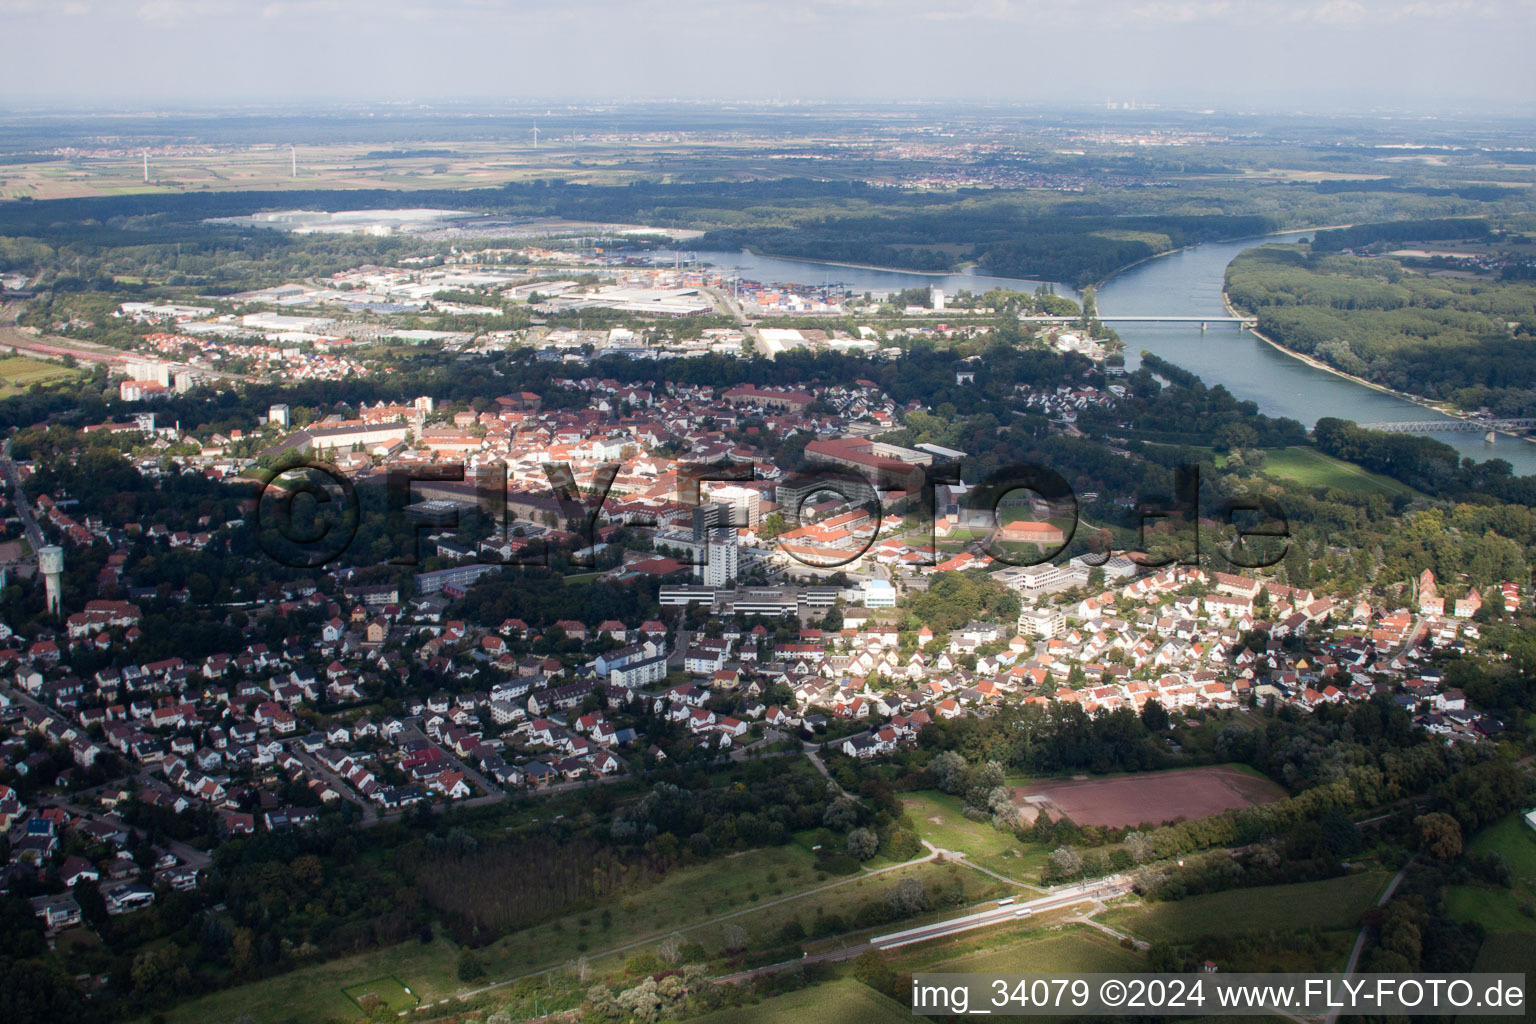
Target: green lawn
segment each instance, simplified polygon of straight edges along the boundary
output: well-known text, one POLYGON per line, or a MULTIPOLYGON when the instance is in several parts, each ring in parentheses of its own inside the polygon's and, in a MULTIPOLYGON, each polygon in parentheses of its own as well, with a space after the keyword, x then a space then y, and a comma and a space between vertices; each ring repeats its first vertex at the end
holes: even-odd
MULTIPOLYGON (((986 929, 934 943, 926 943, 900 949, 889 964, 900 973, 1044 974, 1117 973, 1145 971, 1148 965, 1141 956, 1118 945, 1114 939, 1094 929, 1079 925, 1051 926, 1038 919, 986 929)), ((1075 1019, 1067 1017, 1031 1017, 1042 1024, 1075 1019)), ((935 1022, 955 1019, 934 1014, 935 1022)))
POLYGON ((1114 909, 1099 917, 1105 923, 1151 941, 1183 941, 1206 935, 1229 935, 1292 931, 1314 928, 1322 930, 1354 928, 1364 910, 1372 905, 1390 877, 1386 872, 1374 871, 1316 882, 1238 889, 1174 901, 1114 909))
POLYGON ((1045 848, 1020 843, 1017 839, 993 829, 989 824, 970 820, 963 815, 963 802, 961 798, 934 790, 927 790, 902 795, 904 809, 913 820, 920 837, 939 848, 964 853, 969 861, 1009 878, 1030 884, 1037 883, 1048 852, 1045 848))
POLYGON ((1446 890, 1447 909, 1453 919, 1460 921, 1479 923, 1490 932, 1525 933, 1536 932, 1536 921, 1521 914, 1518 909, 1519 900, 1507 890, 1469 886, 1453 886, 1446 890))
POLYGON ((1509 863, 1515 882, 1513 890, 1480 884, 1450 887, 1447 891, 1447 907, 1456 920, 1479 923, 1491 933, 1536 933, 1536 920, 1519 912, 1519 905, 1536 901, 1536 833, 1526 826, 1521 815, 1516 812, 1475 836, 1469 846, 1469 851, 1480 855, 1499 854, 1509 863))
POLYGON ((1084 926, 1075 926, 1063 931, 1025 935, 1004 945, 923 967, 924 972, 1002 974, 1027 973, 1059 973, 1128 972, 1146 969, 1145 960, 1135 952, 1125 949, 1104 933, 1084 926))
POLYGON ((1413 489, 1389 477, 1367 471, 1351 463, 1330 457, 1310 448, 1291 447, 1267 450, 1262 472, 1310 487, 1329 487, 1363 494, 1380 493, 1392 498, 1401 494, 1414 495, 1413 489))
POLYGON ((303 1022, 354 1021, 360 1016, 358 1005, 347 992, 375 990, 379 995, 389 995, 388 983, 400 986, 393 994, 400 999, 420 998, 424 1003, 443 998, 465 986, 457 980, 457 949, 452 943, 440 938, 427 945, 410 942, 295 970, 285 974, 208 995, 167 1010, 164 1015, 169 1024, 227 1024, 246 1014, 258 1024, 275 1024, 292 1019, 303 1022), (404 986, 410 986, 411 995, 403 993, 404 986))
POLYGON ((910 1024, 915 1018, 907 1008, 857 981, 845 978, 774 997, 752 1006, 726 1008, 697 1019, 696 1024, 910 1024))
POLYGON ((1525 934, 1501 932, 1493 932, 1486 936, 1473 970, 1480 972, 1522 972, 1536 975, 1536 948, 1525 934))
MULTIPOLYGON (((1368 471, 1350 462, 1325 455, 1312 447, 1294 446, 1280 449, 1265 449, 1265 462, 1260 471, 1273 477, 1289 480, 1307 487, 1331 487, 1364 494, 1380 493, 1392 498, 1401 494, 1416 496, 1419 492, 1388 476, 1368 471)), ((1227 456, 1213 452, 1213 460, 1218 467, 1226 466, 1227 456)), ((1212 451, 1208 446, 1200 450, 1212 451)))
POLYGON ((0 397, 24 391, 32 384, 51 384, 75 380, 84 376, 84 371, 70 368, 58 363, 21 356, 0 358, 0 397))
POLYGON ((741 865, 738 870, 680 879, 676 885, 665 882, 614 907, 610 929, 601 929, 601 911, 567 916, 558 929, 548 924, 503 938, 485 949, 491 978, 501 979, 568 962, 586 953, 597 971, 615 970, 627 957, 656 950, 662 939, 676 931, 685 941, 701 943, 712 956, 723 948, 728 925, 744 930, 749 948, 770 947, 779 928, 793 920, 814 933, 819 915, 842 917, 850 941, 966 912, 950 905, 921 916, 857 930, 857 912, 866 903, 884 904, 887 894, 903 877, 917 877, 929 890, 957 879, 962 883, 966 906, 997 896, 1002 884, 979 873, 953 865, 927 863, 874 875, 830 876, 818 882, 814 872, 802 872, 797 885, 769 885, 761 865, 741 865), (606 957, 596 954, 639 940, 642 944, 606 957), (729 896, 718 890, 738 883, 729 896), (722 922, 713 919, 729 914, 722 922))
MULTIPOLYGON (((1530 935, 1525 932, 1490 932, 1486 937, 1473 968, 1477 972, 1500 973, 1524 973, 1529 977, 1536 974, 1536 947, 1532 944, 1530 935)), ((1508 1016, 1476 1015, 1463 1015, 1455 1018, 1458 1024, 1500 1024, 1519 1018, 1508 1016)))

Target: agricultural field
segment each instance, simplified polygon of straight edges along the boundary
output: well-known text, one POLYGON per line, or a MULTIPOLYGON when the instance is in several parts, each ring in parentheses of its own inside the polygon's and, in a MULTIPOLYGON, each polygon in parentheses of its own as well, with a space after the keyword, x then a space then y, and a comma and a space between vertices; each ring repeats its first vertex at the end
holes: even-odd
POLYGON ((1121 947, 1114 939, 1092 928, 1078 925, 1058 931, 1028 933, 1011 938, 1005 943, 955 958, 924 965, 921 970, 950 973, 1077 973, 1138 971, 1146 968, 1145 960, 1139 954, 1121 947))
POLYGON ((1323 930, 1354 929, 1362 913, 1373 904, 1390 877, 1385 871, 1372 871, 1323 881, 1239 889, 1165 902, 1112 909, 1098 918, 1109 925, 1147 940, 1176 942, 1202 936, 1230 936, 1316 929, 1323 930))
POLYGON ((0 357, 0 398, 9 397, 24 391, 34 384, 47 385, 77 380, 85 375, 83 371, 57 363, 20 356, 0 357))
POLYGON ((574 183, 621 184, 644 177, 745 173, 771 176, 783 170, 740 149, 694 143, 687 150, 662 140, 544 137, 532 147, 532 118, 513 118, 516 126, 503 141, 458 141, 439 149, 378 150, 373 143, 299 145, 293 153, 286 144, 261 144, 212 147, 201 153, 150 153, 147 182, 141 154, 8 164, 0 170, 0 199, 50 199, 76 197, 253 190, 480 188, 536 179, 557 173, 574 183))
MULTIPOLYGON (((573 962, 590 948, 594 953, 633 943, 635 947, 615 960, 667 935, 685 921, 681 908, 693 908, 693 921, 755 906, 754 892, 764 903, 817 885, 814 856, 796 846, 755 850, 674 872, 658 884, 610 900, 610 917, 596 910, 573 913, 533 929, 516 932, 480 950, 490 982, 573 962)), ((427 945, 410 942, 237 987, 183 1005, 168 1014, 170 1024, 201 1024, 231 1020, 245 1012, 262 1024, 296 1016, 303 1020, 354 1019, 358 1009, 343 989, 387 977, 399 980, 426 1004, 471 987, 457 979, 457 947, 444 938, 427 945)), ((718 944, 718 927, 708 940, 718 944)))
MULTIPOLYGON (((1473 968, 1477 972, 1500 973, 1525 973, 1528 978, 1536 974, 1536 950, 1528 932, 1493 931, 1488 932, 1473 968)), ((1456 1018, 1458 1024, 1498 1024, 1515 1019, 1509 1016, 1475 1015, 1464 1015, 1456 1018)))
POLYGON ((1510 890, 1481 884, 1456 886, 1447 889, 1447 903, 1452 916, 1459 920, 1481 924, 1491 934, 1487 942, 1493 942, 1493 933, 1524 934, 1536 933, 1536 918, 1528 917, 1520 911, 1521 904, 1536 904, 1536 832, 1526 826, 1520 814, 1513 814, 1478 834, 1469 844, 1468 851, 1481 855, 1499 854, 1507 861, 1514 877, 1514 889, 1510 890))
MULTIPOLYGON (((888 963, 899 973, 1068 974, 1103 972, 1134 972, 1147 970, 1145 959, 1094 928, 1057 919, 1051 924, 1046 917, 901 949, 888 963)), ((1074 1019, 1070 1018, 1035 1017, 1031 1019, 1045 1021, 1074 1019)), ((936 1021, 950 1018, 935 1016, 936 1021)))
POLYGON ((1207 817, 1224 811, 1279 800, 1286 795, 1282 787, 1268 780, 1231 767, 1217 766, 1094 778, 1082 778, 1031 783, 1015 788, 1015 800, 1030 818, 1043 808, 1055 817, 1065 815, 1077 824, 1119 827, 1207 817))
POLYGON ((853 979, 845 978, 777 996, 752 1006, 723 1009, 696 1020, 695 1024, 905 1024, 926 1018, 914 1017, 905 1006, 853 979))

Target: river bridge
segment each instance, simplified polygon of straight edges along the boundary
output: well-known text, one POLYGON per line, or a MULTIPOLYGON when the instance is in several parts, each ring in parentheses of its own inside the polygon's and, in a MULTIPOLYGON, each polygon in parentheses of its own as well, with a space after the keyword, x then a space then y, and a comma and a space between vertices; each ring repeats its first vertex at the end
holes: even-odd
MULTIPOLYGON (((1232 324, 1240 328, 1255 326, 1258 320, 1253 317, 1229 316, 1137 315, 1106 315, 1093 317, 1098 321, 1105 324, 1120 323, 1186 323, 1199 324, 1203 329, 1210 324, 1232 324)), ((1044 323, 1081 323, 1081 316, 1025 315, 1018 318, 1021 322, 1044 323)))
POLYGON ((1536 429, 1536 418, 1506 418, 1502 419, 1448 419, 1429 421, 1401 421, 1364 423, 1359 425, 1364 429, 1390 433, 1475 432, 1501 431, 1507 432, 1536 429))

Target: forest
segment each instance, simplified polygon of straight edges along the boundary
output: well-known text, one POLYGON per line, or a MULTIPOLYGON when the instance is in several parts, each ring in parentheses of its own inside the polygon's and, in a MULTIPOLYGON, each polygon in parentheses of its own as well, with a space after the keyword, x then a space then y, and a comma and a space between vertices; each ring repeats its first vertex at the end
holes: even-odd
POLYGON ((1080 194, 1033 189, 901 190, 875 187, 867 182, 791 179, 588 185, 553 178, 481 189, 379 189, 222 192, 77 198, 0 204, 0 271, 53 271, 41 288, 126 287, 117 277, 132 275, 217 295, 429 250, 430 243, 404 236, 381 239, 306 236, 204 223, 204 219, 239 216, 270 209, 379 209, 406 206, 457 209, 513 227, 536 217, 702 229, 696 249, 750 248, 779 255, 940 271, 971 261, 991 273, 1087 285, 1149 255, 1202 241, 1258 235, 1284 227, 1398 216, 1445 217, 1485 214, 1496 197, 1502 209, 1520 209, 1505 195, 1466 194, 1448 189, 1339 188, 1326 182, 1260 186, 1199 181, 1136 189, 1091 188, 1080 194))
POLYGON ((1268 245, 1244 252, 1228 267, 1226 293, 1235 306, 1258 316, 1258 331, 1286 348, 1312 356, 1340 370, 1399 391, 1443 401, 1470 412, 1485 407, 1502 416, 1524 417, 1536 414, 1536 282, 1472 279, 1420 274, 1387 257, 1366 258, 1324 251, 1314 245, 1268 245))

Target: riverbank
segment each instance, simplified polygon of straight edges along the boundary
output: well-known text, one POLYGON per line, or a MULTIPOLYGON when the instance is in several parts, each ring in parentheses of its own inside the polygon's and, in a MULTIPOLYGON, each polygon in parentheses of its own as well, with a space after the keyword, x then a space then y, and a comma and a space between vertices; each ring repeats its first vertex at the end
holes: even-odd
POLYGON ((1286 234, 1294 232, 1333 230, 1353 226, 1349 224, 1337 224, 1314 227, 1287 228, 1280 231, 1228 239, 1219 239, 1203 242, 1199 242, 1147 256, 1118 268, 1091 286, 1096 291, 1119 275, 1152 261, 1210 244, 1228 243, 1259 239, 1274 238, 1278 234, 1286 234))
MULTIPOLYGON (((1385 395, 1405 401, 1448 418, 1468 422, 1476 422, 1472 416, 1461 411, 1436 404, 1427 398, 1409 393, 1397 391, 1364 378, 1344 371, 1314 357, 1291 349, 1264 334, 1255 327, 1246 328, 1249 332, 1276 350, 1309 366, 1385 395)), ((1221 294, 1223 304, 1230 316, 1257 316, 1236 308, 1223 287, 1221 294)), ((1536 442, 1536 438, 1526 437, 1504 431, 1497 431, 1505 436, 1518 440, 1536 442)))
MULTIPOLYGON (((785 255, 755 250, 748 246, 744 246, 741 252, 758 257, 819 266, 831 266, 876 272, 906 274, 931 277, 965 276, 966 270, 946 270, 942 271, 922 270, 829 260, 785 255)), ((1045 281, 1045 285, 1062 283, 1045 281)), ((966 264, 967 268, 975 264, 966 264)))

